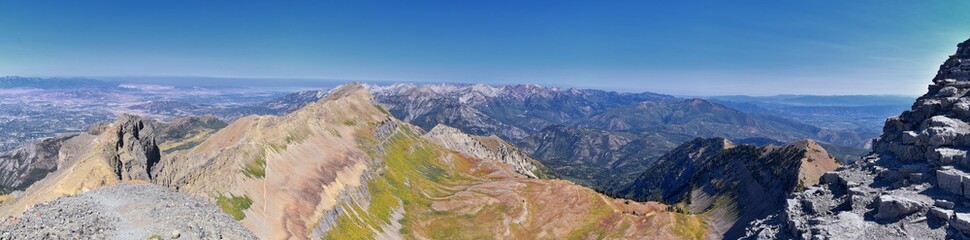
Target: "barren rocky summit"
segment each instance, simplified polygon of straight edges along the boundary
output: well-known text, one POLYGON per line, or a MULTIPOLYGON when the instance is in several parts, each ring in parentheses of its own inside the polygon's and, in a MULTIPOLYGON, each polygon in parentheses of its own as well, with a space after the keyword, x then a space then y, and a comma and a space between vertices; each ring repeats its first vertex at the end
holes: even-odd
POLYGON ((166 188, 151 184, 124 183, 113 186, 100 188, 74 196, 65 197, 35 206, 19 217, 7 219, 0 225, 0 239, 257 239, 252 234, 230 216, 224 213, 215 205, 197 197, 175 192, 166 188))
POLYGON ((821 185, 796 194, 787 200, 786 209, 779 214, 757 221, 748 230, 748 237, 760 239, 966 239, 970 236, 970 160, 966 152, 970 149, 970 97, 970 39, 958 45, 958 50, 941 67, 925 95, 917 99, 911 109, 887 120, 881 137, 873 141, 873 154, 845 168, 823 175, 821 185))

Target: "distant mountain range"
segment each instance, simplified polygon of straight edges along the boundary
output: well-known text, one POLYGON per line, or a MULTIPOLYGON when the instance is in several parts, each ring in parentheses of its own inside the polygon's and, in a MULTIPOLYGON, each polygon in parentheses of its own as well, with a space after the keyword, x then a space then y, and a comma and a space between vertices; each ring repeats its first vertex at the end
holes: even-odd
POLYGON ((118 83, 82 78, 31 78, 11 76, 7 76, 3 77, 0 77, 0 89, 7 88, 26 88, 49 89, 66 89, 89 88, 108 88, 117 87, 118 83))
POLYGON ((886 98, 793 96, 684 99, 656 93, 622 93, 594 90, 548 88, 532 85, 503 86, 438 84, 428 85, 400 84, 381 86, 354 83, 323 91, 306 91, 264 99, 233 95, 247 104, 216 104, 184 95, 154 100, 173 91, 39 88, 33 79, 0 94, 6 124, 57 109, 84 113, 84 109, 139 110, 165 117, 162 121, 129 114, 54 138, 42 139, 0 155, 0 230, 25 238, 110 238, 148 235, 150 225, 191 229, 186 236, 280 239, 447 239, 455 238, 564 239, 966 239, 970 234, 970 96, 970 43, 967 39, 941 67, 928 90, 908 110, 885 120, 879 137, 869 142, 870 123, 882 110, 864 113, 854 121, 852 110, 894 101, 886 98), (213 116, 181 117, 221 109, 236 109, 228 123, 213 116), (835 119, 835 126, 861 125, 857 128, 819 127, 805 122, 835 119), (837 157, 867 155, 845 166, 837 157), (269 112, 265 115, 247 115, 240 109, 269 112), (857 148, 871 142, 872 152, 857 148), (117 104, 135 98, 138 104, 117 104), (137 94, 154 94, 151 101, 137 94))
POLYGON ((482 85, 429 85, 398 84, 389 86, 370 86, 371 91, 379 102, 394 116, 428 130, 439 124, 450 125, 463 131, 483 135, 495 135, 515 144, 564 178, 608 192, 616 191, 629 183, 659 157, 683 142, 698 137, 724 137, 730 139, 763 139, 781 143, 793 142, 802 139, 813 139, 838 147, 834 155, 849 161, 861 155, 873 134, 844 130, 825 129, 773 115, 748 113, 702 99, 682 99, 667 95, 651 93, 630 94, 595 90, 551 88, 528 85, 497 87, 482 85))
POLYGON ((327 92, 323 98, 282 116, 247 116, 226 125, 213 118, 178 119, 165 123, 126 114, 113 123, 94 126, 90 131, 65 139, 60 148, 46 147, 37 151, 64 156, 44 178, 37 180, 29 176, 14 177, 14 183, 22 179, 36 180, 26 189, 4 196, 0 209, 1 229, 12 229, 30 239, 66 235, 82 238, 129 236, 129 230, 152 226, 187 227, 188 236, 226 236, 246 239, 249 234, 236 227, 240 224, 261 239, 321 239, 488 238, 498 236, 514 239, 563 239, 593 236, 616 239, 671 238, 702 238, 710 233, 703 216, 672 211, 665 205, 654 202, 635 202, 607 197, 593 190, 560 179, 548 179, 551 175, 541 164, 497 137, 469 135, 441 125, 427 132, 392 117, 361 85, 351 84, 327 92), (183 212, 157 211, 152 209, 185 209, 155 205, 156 200, 187 199, 189 194, 201 199, 185 204, 203 211, 187 218, 183 212), (62 216, 74 217, 78 211, 91 217, 75 217, 67 224, 46 224, 43 231, 23 231, 35 221, 61 222, 62 216), (152 202, 135 207, 127 196, 150 197, 152 202), (209 223, 190 226, 166 219, 186 219, 196 223, 203 216, 209 223), (145 184, 163 185, 180 193, 153 189, 145 184), (223 213, 207 211, 213 202, 223 213), (78 229, 101 229, 101 231, 74 231, 78 229), (111 203, 126 203, 121 208, 111 203), (36 211, 54 211, 55 215, 36 211))
MULTIPOLYGON (((876 133, 871 127, 847 128, 821 128, 805 123, 817 121, 812 118, 785 118, 782 112, 761 107, 771 101, 798 103, 817 98, 840 98, 821 102, 840 102, 842 97, 865 103, 865 96, 840 97, 808 96, 763 98, 759 97, 719 97, 714 100, 684 99, 657 93, 623 93, 585 89, 548 88, 535 85, 500 86, 451 84, 395 84, 382 86, 367 85, 368 90, 387 111, 396 117, 428 131, 441 123, 475 135, 494 135, 517 146, 555 171, 559 176, 604 191, 614 191, 626 185, 662 155, 685 141, 698 137, 723 137, 741 142, 758 139, 754 144, 782 144, 804 139, 816 139, 842 161, 852 161, 867 152, 863 148, 876 133), (750 101, 745 103, 729 102, 721 99, 750 101)), ((190 116, 213 115, 227 122, 248 115, 282 115, 325 97, 329 90, 315 90, 284 94, 255 95, 220 89, 127 88, 109 87, 108 82, 84 79, 65 79, 65 86, 93 86, 89 88, 43 90, 59 94, 69 105, 88 98, 103 99, 75 109, 105 110, 97 104, 109 105, 110 112, 133 112, 163 119, 190 116), (213 100, 219 96, 240 101, 213 100)), ((21 87, 35 86, 38 79, 7 77, 12 82, 19 82, 21 87)), ((880 114, 863 112, 852 119, 883 119, 880 114)), ((846 109, 849 113, 837 115, 849 119, 854 109, 846 109)), ((893 102, 875 96, 873 102, 893 102)))
MULTIPOLYGON (((625 94, 612 92, 520 86, 504 87, 437 85, 401 85, 383 87, 352 84, 331 90, 298 92, 254 105, 274 111, 274 115, 240 117, 227 124, 214 117, 177 117, 163 122, 127 115, 112 123, 96 124, 83 133, 42 142, 4 155, 7 167, 0 170, 0 184, 14 192, 0 207, 0 214, 12 216, 33 205, 107 185, 133 181, 149 182, 208 199, 260 238, 307 237, 333 239, 405 235, 441 237, 456 230, 472 236, 490 236, 503 231, 513 238, 564 238, 597 234, 609 238, 689 238, 737 236, 750 219, 760 218, 788 194, 817 182, 820 174, 839 165, 836 160, 814 141, 793 141, 805 136, 818 136, 819 128, 780 118, 748 114, 701 99, 681 99, 659 94, 625 94), (428 129, 396 119, 394 113, 423 124, 449 120, 456 128, 439 123, 428 129), (725 138, 695 139, 697 135, 729 136, 754 145, 736 145, 725 138), (481 134, 464 134, 460 126, 485 132, 481 134), (595 188, 591 189, 554 178, 562 178, 595 188), (647 202, 636 202, 608 197, 619 196, 647 202), (517 113, 515 117, 496 114, 517 113)), ((136 109, 167 114, 190 114, 202 105, 155 101, 147 105, 131 105, 136 109)))
MULTIPOLYGON (((365 85, 358 87, 374 96, 373 108, 420 128, 417 132, 428 132, 422 137, 437 145, 478 158, 497 159, 501 171, 536 178, 561 178, 587 186, 607 195, 669 204, 662 214, 712 213, 704 219, 712 227, 695 234, 711 236, 739 236, 749 220, 761 217, 782 205, 779 200, 791 192, 816 183, 819 173, 838 165, 833 157, 850 160, 866 153, 867 132, 844 129, 826 129, 779 116, 752 103, 743 103, 747 111, 735 109, 717 100, 685 99, 654 93, 621 93, 597 90, 549 88, 532 85, 503 86, 439 84, 429 85, 396 84, 387 86, 365 85), (764 208, 752 208, 754 200, 749 195, 773 201, 764 208), (764 189, 757 192, 739 192, 727 189, 764 189), (707 149, 715 142, 725 143, 717 149, 707 149), (760 171, 771 172, 775 175, 751 175, 760 171), (695 169, 670 176, 677 171, 695 169), (691 140, 700 137, 714 140, 691 140)), ((167 118, 167 123, 146 121, 152 127, 151 134, 162 157, 139 157, 146 162, 134 166, 155 169, 146 173, 120 173, 120 179, 148 176, 155 183, 182 188, 189 193, 219 189, 230 197, 213 201, 229 201, 249 190, 227 188, 199 171, 230 174, 220 164, 196 169, 184 164, 217 164, 209 161, 192 163, 189 159, 208 159, 219 154, 215 152, 205 153, 215 139, 244 139, 223 135, 236 130, 221 121, 247 122, 247 115, 274 115, 293 118, 307 107, 343 98, 349 90, 344 89, 303 91, 264 99, 249 98, 247 104, 227 105, 181 96, 126 105, 124 109, 167 118), (199 185, 201 179, 210 179, 212 183, 199 185), (216 117, 187 117, 210 114, 216 117)), ((104 131, 126 131, 103 125, 94 127, 86 134, 59 138, 52 147, 22 149, 8 154, 7 170, 0 175, 7 190, 26 190, 29 194, 17 204, 31 204, 50 197, 25 187, 36 181, 67 183, 76 177, 66 176, 41 181, 42 176, 61 176, 51 155, 66 151, 83 151, 86 143, 104 131), (60 151, 62 141, 69 149, 60 151)), ((175 93, 172 89, 149 89, 83 87, 71 90, 54 88, 42 90, 71 98, 107 98, 145 93, 160 95, 175 93)), ((238 158, 243 170, 237 173, 252 178, 264 175, 263 163, 245 161, 245 156, 227 155, 224 158, 238 158)), ((292 131, 283 136, 285 141, 299 141, 302 131, 292 131)), ((257 233, 255 235, 297 233, 292 229, 257 233)), ((119 154, 146 153, 147 149, 136 148, 119 154)), ((258 154, 252 150, 239 149, 243 155, 258 154)), ((70 163, 69 169, 79 168, 86 163, 70 163)), ((420 171, 435 182, 435 173, 420 171)), ((348 121, 339 124, 355 126, 358 120, 348 121)), ((289 201, 293 199, 279 198, 271 201, 289 201)), ((317 237, 319 229, 308 233, 317 237)), ((255 221, 271 221, 260 217, 255 221)), ((236 210, 223 208, 231 214, 236 210)))

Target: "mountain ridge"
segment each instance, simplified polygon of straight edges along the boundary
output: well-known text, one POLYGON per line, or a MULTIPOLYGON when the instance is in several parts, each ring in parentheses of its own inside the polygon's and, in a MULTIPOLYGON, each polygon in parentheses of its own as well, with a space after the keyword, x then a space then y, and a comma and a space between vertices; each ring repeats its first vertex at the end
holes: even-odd
POLYGON ((823 173, 834 170, 841 165, 820 146, 812 140, 803 140, 783 146, 767 146, 737 145, 724 138, 697 138, 683 144, 664 156, 654 165, 644 172, 630 185, 625 189, 620 191, 620 195, 633 199, 659 201, 669 204, 681 206, 693 213, 708 213, 712 216, 709 220, 716 233, 721 234, 723 238, 736 238, 742 236, 750 221, 775 212, 782 208, 788 194, 799 191, 818 183, 823 173))

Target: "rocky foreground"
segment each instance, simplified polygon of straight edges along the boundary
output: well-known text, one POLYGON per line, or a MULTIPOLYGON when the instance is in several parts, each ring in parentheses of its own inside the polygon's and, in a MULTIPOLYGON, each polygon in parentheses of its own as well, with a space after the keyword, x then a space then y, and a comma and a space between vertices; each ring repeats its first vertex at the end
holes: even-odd
POLYGON ((770 239, 967 239, 970 234, 970 161, 966 152, 970 149, 970 45, 969 40, 958 45, 958 51, 942 65, 927 93, 918 99, 911 109, 898 116, 887 120, 881 137, 875 140, 873 154, 844 169, 822 175, 822 185, 810 188, 789 198, 784 212, 756 222, 747 232, 749 238, 770 239))
POLYGON ((152 184, 138 184, 126 183, 97 189, 75 196, 62 198, 35 206, 19 217, 5 220, 0 226, 0 239, 236 239, 257 239, 237 221, 214 205, 201 198, 180 193, 152 184))

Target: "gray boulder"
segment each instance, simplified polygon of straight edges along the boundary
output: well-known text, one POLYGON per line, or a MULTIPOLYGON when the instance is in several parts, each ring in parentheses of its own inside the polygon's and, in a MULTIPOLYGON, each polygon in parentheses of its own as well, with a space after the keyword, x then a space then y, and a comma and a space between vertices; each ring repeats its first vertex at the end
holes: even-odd
POLYGON ((932 151, 933 155, 930 159, 938 160, 941 164, 945 165, 962 164, 966 162, 967 151, 958 149, 949 148, 941 147, 942 148, 937 148, 932 151))
POLYGON ((949 168, 944 168, 946 169, 937 170, 936 174, 937 178, 938 186, 945 191, 951 193, 963 196, 963 190, 962 183, 963 177, 967 175, 967 174, 955 169, 949 168))
POLYGON ((959 91, 957 88, 950 86, 949 86, 941 89, 935 96, 938 97, 951 97, 956 95, 959 91))
POLYGON ((917 144, 919 139, 919 135, 913 131, 904 131, 902 135, 901 136, 901 140, 903 144, 911 145, 916 144, 917 144))
POLYGON ((970 234, 970 214, 964 213, 957 213, 950 219, 949 223, 951 227, 966 235, 966 234, 970 234))
POLYGON ((967 101, 969 100, 965 98, 961 98, 957 101, 959 102, 954 103, 952 108, 951 110, 958 118, 965 119, 970 119, 970 101, 967 101))
POLYGON ((952 209, 955 207, 955 203, 947 200, 939 199, 934 201, 934 206, 936 206, 945 209, 952 209))
POLYGON ((878 196, 878 213, 875 215, 876 219, 885 220, 896 220, 916 212, 924 207, 922 203, 907 198, 887 195, 878 196))
POLYGON ((820 224, 814 229, 815 237, 822 239, 857 239, 865 233, 865 224, 863 218, 857 214, 850 212, 843 212, 838 214, 833 221, 820 224))
POLYGON ((929 215, 945 221, 950 219, 954 214, 954 210, 949 210, 937 207, 930 208, 929 215))

